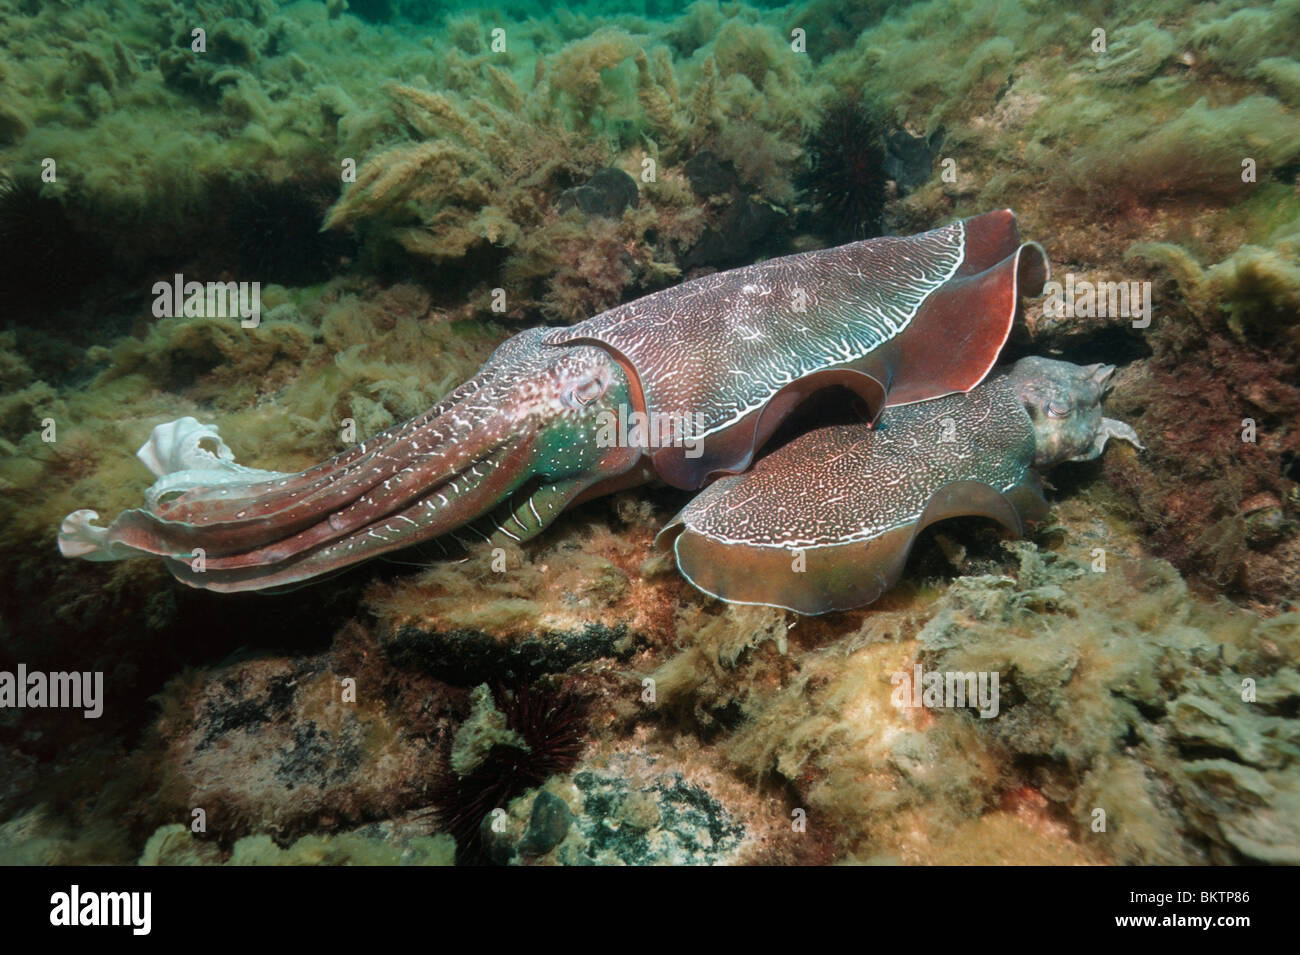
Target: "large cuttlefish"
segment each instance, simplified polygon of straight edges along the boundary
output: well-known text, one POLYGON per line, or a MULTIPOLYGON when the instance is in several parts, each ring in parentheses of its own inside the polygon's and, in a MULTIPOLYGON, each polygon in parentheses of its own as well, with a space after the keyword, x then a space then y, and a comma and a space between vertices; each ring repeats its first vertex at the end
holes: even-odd
MULTIPOLYGON (((1011 211, 994 211, 911 237, 884 237, 782 258, 699 278, 620 306, 571 327, 526 329, 500 345, 480 372, 429 410, 316 466, 292 475, 240 467, 213 428, 188 418, 158 426, 138 455, 160 479, 146 493, 145 507, 125 511, 104 528, 93 510, 76 510, 62 524, 58 544, 63 555, 110 561, 143 554, 162 557, 175 577, 192 586, 225 592, 289 587, 387 553, 467 528, 490 540, 526 541, 576 502, 654 480, 692 491, 747 470, 779 425, 812 395, 832 387, 846 388, 861 398, 867 422, 851 434, 814 432, 766 458, 751 483, 717 482, 673 522, 679 564, 696 585, 721 597, 816 612, 869 601, 896 576, 912 538, 877 535, 863 586, 844 583, 863 559, 857 549, 825 548, 825 516, 837 507, 874 508, 831 529, 861 543, 874 529, 926 522, 951 513, 986 513, 1019 530, 985 494, 961 506, 928 475, 943 470, 923 452, 875 474, 841 468, 845 453, 869 459, 898 451, 892 435, 930 447, 920 428, 947 395, 975 401, 1009 334, 1020 293, 1039 294, 1049 271, 1041 246, 1021 242, 1011 211), (919 481, 918 498, 868 495, 843 504, 844 481, 919 481), (761 557, 784 557, 808 544, 811 566, 794 588, 761 557), (737 590, 725 579, 754 576, 737 590), (873 429, 887 407, 887 432, 873 429), (714 574, 700 570, 701 562, 718 563, 714 574)), ((975 460, 967 485, 985 479, 980 463, 1006 450, 981 450, 980 436, 1006 429, 1011 403, 991 398, 985 413, 957 404, 949 409, 975 460)), ((1036 456, 1028 446, 1016 445, 1011 469, 1036 456)), ((995 488, 1016 507, 1014 489, 995 488)))

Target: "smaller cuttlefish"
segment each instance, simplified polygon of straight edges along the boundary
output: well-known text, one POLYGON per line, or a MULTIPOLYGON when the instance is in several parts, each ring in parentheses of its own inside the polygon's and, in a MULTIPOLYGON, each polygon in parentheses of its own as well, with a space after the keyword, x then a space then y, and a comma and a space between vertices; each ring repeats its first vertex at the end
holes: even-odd
POLYGON ((1081 365, 1029 356, 968 392, 886 409, 875 428, 862 424, 829 426, 807 433, 763 458, 748 472, 719 479, 694 498, 659 534, 659 545, 673 548, 680 571, 698 589, 729 602, 773 606, 811 615, 868 605, 899 580, 917 535, 931 523, 960 516, 987 516, 1018 536, 1048 512, 1037 473, 1062 461, 1086 461, 1098 457, 1111 437, 1143 447, 1131 426, 1102 416, 1101 400, 1111 387, 1114 365, 1081 365))

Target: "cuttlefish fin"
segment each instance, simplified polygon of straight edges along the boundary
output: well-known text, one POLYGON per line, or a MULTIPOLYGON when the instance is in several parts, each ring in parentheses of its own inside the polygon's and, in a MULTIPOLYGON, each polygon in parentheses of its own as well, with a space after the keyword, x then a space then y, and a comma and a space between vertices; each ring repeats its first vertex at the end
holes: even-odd
POLYGON ((929 525, 951 518, 973 516, 991 518, 1014 536, 1023 536, 1027 525, 1041 519, 1047 509, 1032 473, 1027 471, 1025 483, 1002 492, 978 481, 955 482, 936 491, 922 514, 916 519, 863 540, 817 544, 802 548, 766 547, 740 541, 723 541, 686 526, 680 515, 661 531, 661 541, 671 540, 679 570, 697 589, 728 602, 776 606, 810 616, 872 604, 901 578, 917 536, 929 525))
POLYGON ((967 241, 978 246, 974 254, 970 250, 957 274, 927 297, 904 334, 897 339, 887 360, 898 371, 889 382, 889 405, 904 405, 974 388, 989 374, 1009 336, 1020 296, 1039 296, 1051 272, 1045 252, 1036 242, 1019 244, 1013 218, 1009 223, 1010 232, 1006 234, 1001 213, 990 213, 967 222, 967 241), (1004 249, 1006 255, 976 272, 975 268, 1004 249), (990 216, 995 219, 986 226, 983 221, 990 216))
POLYGON ((657 477, 674 486, 688 488, 698 487, 720 475, 742 472, 752 464, 755 455, 792 411, 816 393, 834 387, 844 388, 862 400, 868 423, 874 423, 886 407, 888 393, 886 385, 874 376, 851 368, 836 368, 813 373, 785 386, 764 406, 748 418, 749 425, 732 427, 698 442, 698 455, 693 453, 689 442, 657 449, 652 456, 657 477))

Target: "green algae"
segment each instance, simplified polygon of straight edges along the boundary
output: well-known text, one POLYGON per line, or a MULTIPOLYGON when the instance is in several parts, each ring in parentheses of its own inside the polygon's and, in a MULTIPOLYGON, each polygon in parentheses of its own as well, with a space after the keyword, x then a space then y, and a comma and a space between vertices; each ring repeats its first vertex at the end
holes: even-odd
POLYGON ((1220 316, 1231 332, 1240 339, 1258 340, 1288 334, 1291 320, 1300 308, 1300 218, 1275 227, 1262 245, 1243 244, 1232 255, 1208 268, 1202 267, 1185 249, 1173 244, 1138 243, 1129 250, 1128 256, 1158 262, 1172 273, 1188 303, 1206 322, 1220 316))
POLYGON ((813 809, 842 818, 868 841, 853 851, 879 855, 906 825, 921 825, 936 836, 990 812, 989 793, 1029 783, 1070 822, 1064 837, 1094 857, 1127 863, 1282 861, 1300 849, 1300 835, 1288 813, 1300 769, 1295 717, 1287 715, 1297 678, 1300 618, 1293 614, 1267 621, 1189 600, 1185 585, 1168 564, 1127 560, 1098 575, 1086 562, 1020 545, 1017 576, 960 577, 927 615, 912 644, 868 643, 835 648, 836 668, 808 659, 799 678, 785 689, 741 701, 749 720, 729 745, 730 756, 746 768, 796 781, 813 809), (888 708, 890 659, 906 660, 910 645, 925 670, 1002 673, 1002 708, 995 719, 982 719, 967 710, 935 711, 936 721, 920 727, 888 708), (1202 780, 1215 771, 1228 774, 1211 792, 1202 788, 1202 780), (1244 680, 1256 688, 1255 702, 1242 702, 1244 680), (1105 810, 1106 830, 1092 828, 1096 809, 1105 810), (868 794, 857 782, 864 777, 879 780, 868 794))
POLYGON ((493 746, 504 745, 527 748, 522 737, 516 732, 507 728, 505 715, 497 708, 493 700, 491 690, 486 684, 481 684, 471 692, 471 714, 461 726, 453 740, 450 758, 451 770, 462 776, 470 772, 481 763, 493 746))

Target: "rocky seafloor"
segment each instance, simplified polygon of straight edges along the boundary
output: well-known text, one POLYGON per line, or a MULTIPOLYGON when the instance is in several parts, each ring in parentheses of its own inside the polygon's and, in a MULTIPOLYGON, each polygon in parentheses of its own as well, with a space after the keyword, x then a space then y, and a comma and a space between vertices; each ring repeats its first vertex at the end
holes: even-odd
POLYGON ((1300 61, 1300 3, 1090 3, 1069 11, 1031 2, 709 4, 636 15, 574 5, 541 19, 508 5, 485 12, 423 3, 122 0, 75 4, 0 3, 0 667, 104 672, 104 714, 0 708, 0 862, 35 864, 547 864, 872 863, 1223 864, 1300 862, 1300 431, 1300 61), (342 450, 345 420, 361 439, 425 409, 475 370, 508 334, 544 322, 560 325, 708 271, 882 233, 908 233, 1006 205, 1061 277, 1151 282, 1153 318, 1055 316, 1028 300, 1007 351, 1121 365, 1106 413, 1131 423, 1146 444, 1052 472, 1052 517, 1021 542, 971 519, 927 531, 901 584, 872 607, 814 618, 716 602, 690 588, 652 541, 686 496, 652 487, 583 504, 496 569, 485 553, 454 563, 417 550, 290 594, 222 596, 183 588, 153 561, 65 562, 53 543, 63 515, 89 505, 108 515, 138 504, 151 478, 132 454, 158 423, 188 414, 217 424, 243 464, 291 471, 342 450), (261 324, 151 314, 151 284, 174 273, 263 282, 261 324), (999 673, 1000 712, 898 705, 896 675, 922 670, 999 673), (196 24, 210 39, 205 55, 189 49, 196 24))

